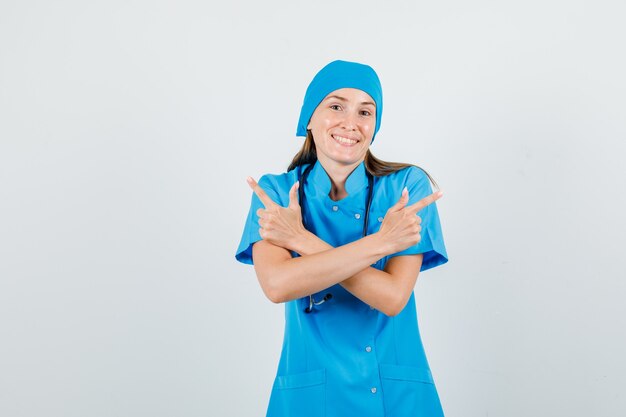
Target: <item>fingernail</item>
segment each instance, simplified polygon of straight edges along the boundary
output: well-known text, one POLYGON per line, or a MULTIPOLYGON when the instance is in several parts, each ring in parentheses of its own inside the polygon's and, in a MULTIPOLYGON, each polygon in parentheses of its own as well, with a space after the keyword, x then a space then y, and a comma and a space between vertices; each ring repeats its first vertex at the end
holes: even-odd
POLYGON ((246 180, 248 183, 252 183, 252 177, 248 176, 246 179, 246 180))
POLYGON ((402 195, 404 195, 408 193, 408 190, 406 186, 405 186, 402 192, 402 195))

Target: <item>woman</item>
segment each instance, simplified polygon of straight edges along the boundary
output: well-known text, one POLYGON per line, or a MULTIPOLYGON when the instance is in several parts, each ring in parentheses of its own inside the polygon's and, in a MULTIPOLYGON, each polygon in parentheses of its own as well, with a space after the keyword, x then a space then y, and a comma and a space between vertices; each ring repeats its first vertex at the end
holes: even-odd
POLYGON ((298 124, 297 136, 306 136, 303 147, 284 174, 262 176, 258 184, 248 177, 253 192, 251 208, 235 259, 254 265, 262 290, 271 301, 285 304, 286 325, 282 352, 266 416, 443 416, 442 409, 419 335, 413 290, 419 272, 445 263, 447 259, 435 202, 442 194, 432 192, 427 174, 414 165, 383 162, 375 158, 368 149, 381 125, 382 93, 379 78, 370 66, 352 62, 333 61, 318 72, 307 89, 298 124))

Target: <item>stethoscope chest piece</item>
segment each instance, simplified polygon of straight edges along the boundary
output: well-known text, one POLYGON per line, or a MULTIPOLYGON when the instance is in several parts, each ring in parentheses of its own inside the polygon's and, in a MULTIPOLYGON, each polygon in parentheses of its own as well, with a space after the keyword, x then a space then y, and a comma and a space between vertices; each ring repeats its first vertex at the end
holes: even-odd
POLYGON ((309 306, 304 309, 305 313, 309 313, 313 312, 313 305, 318 306, 331 299, 332 298, 332 294, 331 293, 327 293, 322 299, 321 301, 315 301, 312 294, 309 297, 309 306))

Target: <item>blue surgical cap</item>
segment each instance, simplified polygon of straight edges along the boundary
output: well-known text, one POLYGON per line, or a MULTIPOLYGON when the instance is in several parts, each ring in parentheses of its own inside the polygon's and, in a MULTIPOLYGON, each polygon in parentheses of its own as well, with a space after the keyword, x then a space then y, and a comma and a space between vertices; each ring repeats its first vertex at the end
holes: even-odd
POLYGON ((370 66, 354 62, 335 60, 324 67, 317 73, 307 88, 297 127, 296 136, 306 136, 307 126, 314 111, 322 100, 331 92, 341 88, 354 88, 362 90, 371 96, 376 105, 376 123, 372 142, 380 127, 383 106, 382 97, 382 89, 379 78, 374 70, 370 66))

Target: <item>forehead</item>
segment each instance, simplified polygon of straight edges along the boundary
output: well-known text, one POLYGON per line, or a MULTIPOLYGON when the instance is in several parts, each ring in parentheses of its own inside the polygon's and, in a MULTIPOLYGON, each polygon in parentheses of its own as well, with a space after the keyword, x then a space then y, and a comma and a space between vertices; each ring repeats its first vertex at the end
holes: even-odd
POLYGON ((375 102, 369 94, 362 90, 354 88, 342 88, 333 91, 328 94, 323 100, 324 101, 332 99, 337 99, 341 101, 346 101, 355 103, 366 104, 376 106, 375 102))

